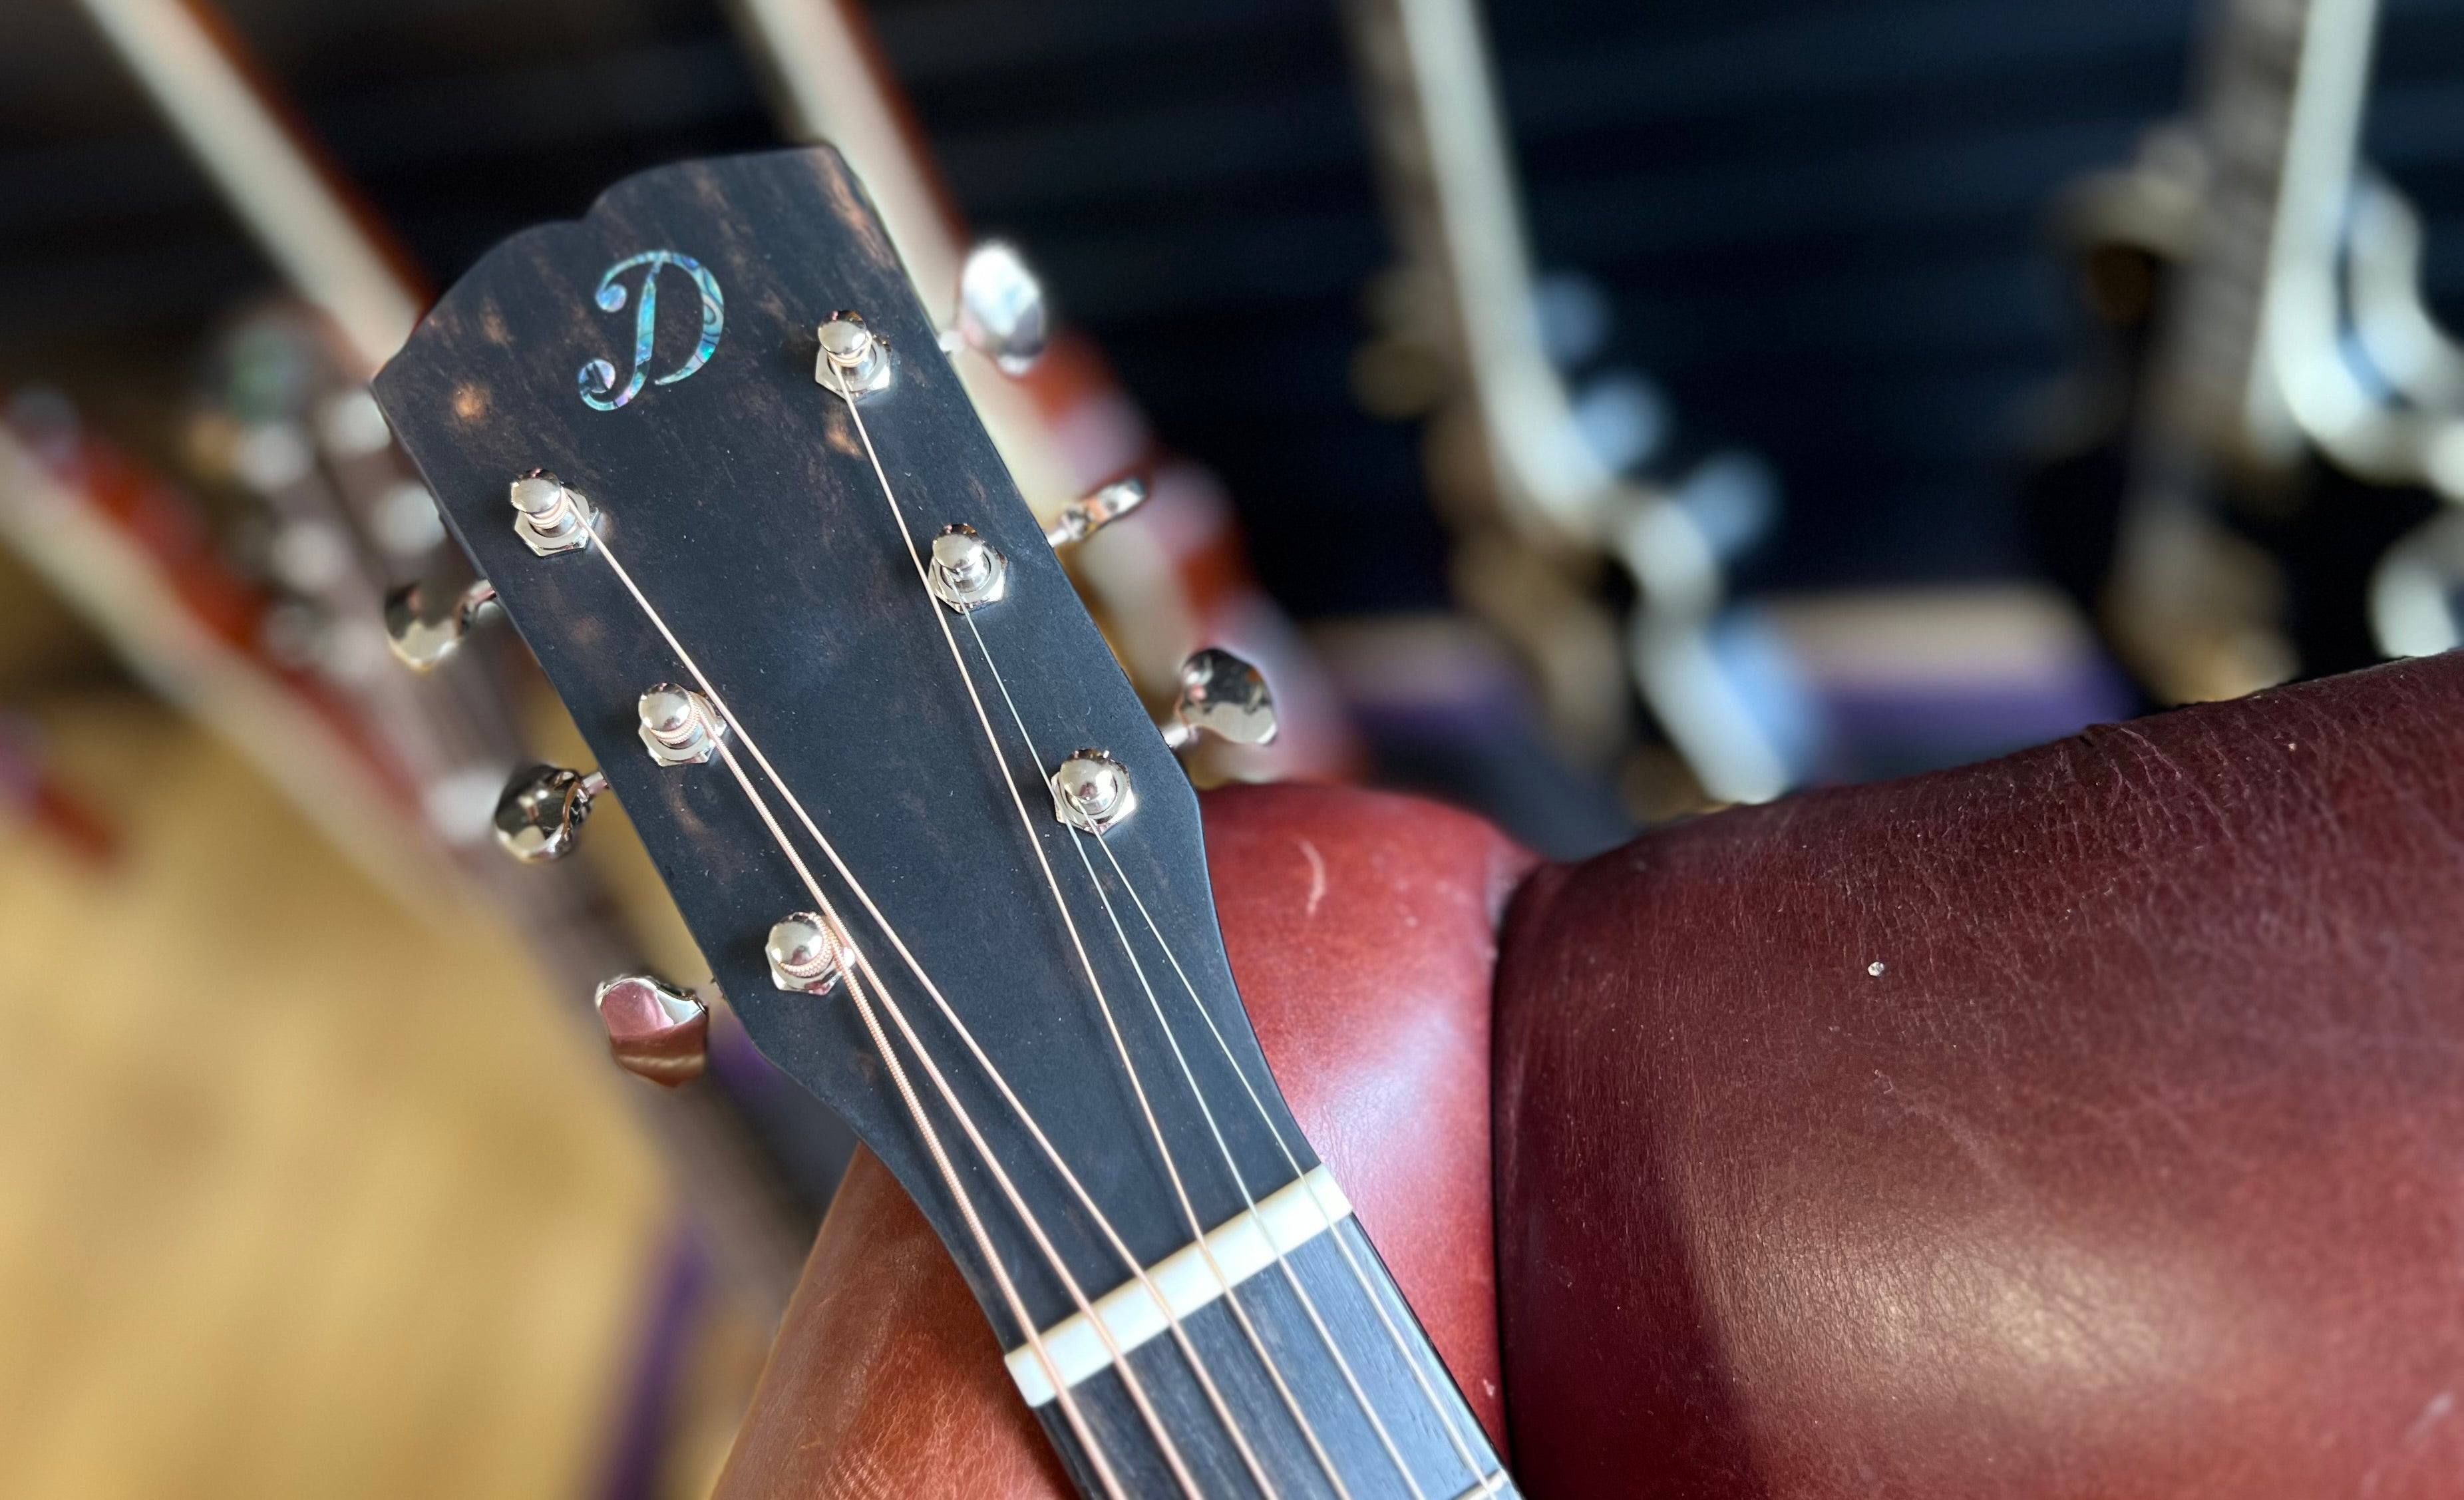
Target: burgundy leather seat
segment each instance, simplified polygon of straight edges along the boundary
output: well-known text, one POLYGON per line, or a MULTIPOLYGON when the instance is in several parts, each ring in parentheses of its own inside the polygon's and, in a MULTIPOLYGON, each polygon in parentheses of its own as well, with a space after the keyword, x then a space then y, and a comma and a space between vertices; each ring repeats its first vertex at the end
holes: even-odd
POLYGON ((1541 871, 1517 897, 1500 971, 1496 1094, 1502 1326, 1517 1471, 1534 1496, 2456 1496, 2464 1482, 2464 653, 2110 727, 2006 760, 1902 783, 1812 795, 1668 828, 1583 867, 1541 871))
MULTIPOLYGON (((1513 897, 1491 986, 1496 902, 1527 863, 1480 824, 1400 799, 1305 787, 1240 791, 1209 799, 1211 852, 1230 951, 1276 1072, 1474 1401, 1494 1423, 1502 1343, 1505 1420, 1518 1475, 1533 1496, 2421 1496, 2464 1493, 2464 655, 2412 663, 2116 727, 1977 767, 1725 813, 1660 830, 1585 866, 1537 871, 1513 897), (1486 1258, 1489 1113, 1494 1112, 1495 1321, 1486 1258)), ((721 1492, 1029 1495, 1063 1491, 961 1282, 878 1166, 859 1166, 823 1235, 721 1492)))

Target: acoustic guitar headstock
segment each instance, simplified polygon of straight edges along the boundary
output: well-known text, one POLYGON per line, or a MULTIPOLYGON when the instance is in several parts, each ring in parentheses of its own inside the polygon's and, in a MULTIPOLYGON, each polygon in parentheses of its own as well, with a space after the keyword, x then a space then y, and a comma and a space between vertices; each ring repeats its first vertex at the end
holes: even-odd
MULTIPOLYGON (((1447 1451, 1436 1395, 1445 1379, 1275 1089, 1249 1027, 1216 929, 1195 794, 1051 551, 1136 496, 1101 492, 1048 536, 1022 501, 860 188, 827 147, 668 166, 618 184, 581 220, 529 231, 495 250, 446 296, 375 384, 387 419, 600 759, 597 773, 543 772, 510 794, 498 826, 517 853, 552 857, 601 787, 623 801, 732 1005, 767 1057, 847 1116, 934 1220, 1002 1338, 1020 1384, 1090 1493, 1183 1488, 1197 1471, 1310 1473, 1447 1451), (1237 1329, 1202 1288, 1240 1280, 1220 1263, 1265 1245, 1298 1295, 1297 1246, 1349 1275, 1314 1301, 1240 1311, 1237 1329), (1383 1428, 1372 1396, 1322 1442, 1293 1393, 1344 1388, 1393 1382, 1432 1394, 1383 1428), (1157 1328, 1133 1305, 1089 1323, 1093 1297, 1198 1298, 1157 1328), (1125 1350, 1165 1333, 1187 1362, 1136 1376, 1125 1350), (1357 1374, 1326 1353, 1367 1328, 1392 1347, 1357 1374), (1276 1401, 1271 1345, 1316 1338, 1276 1401)), ((1177 739, 1201 727, 1254 738, 1272 726, 1262 684, 1234 659, 1201 651, 1188 673, 1177 739)), ((645 1071, 698 1011, 693 999, 638 978, 602 995, 637 1033, 645 1071)))

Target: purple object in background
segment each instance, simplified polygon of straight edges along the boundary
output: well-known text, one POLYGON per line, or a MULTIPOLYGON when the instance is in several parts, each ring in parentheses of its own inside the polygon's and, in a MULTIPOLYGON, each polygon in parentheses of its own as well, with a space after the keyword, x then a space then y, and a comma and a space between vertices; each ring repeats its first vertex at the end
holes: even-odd
POLYGON ((2138 709, 2131 688, 2072 607, 2053 591, 2033 585, 2008 585, 1795 596, 1763 606, 1821 720, 1822 744, 1812 764, 1812 780, 1823 783, 1862 782, 1965 763, 2062 738, 2094 723, 2128 717, 2138 709))

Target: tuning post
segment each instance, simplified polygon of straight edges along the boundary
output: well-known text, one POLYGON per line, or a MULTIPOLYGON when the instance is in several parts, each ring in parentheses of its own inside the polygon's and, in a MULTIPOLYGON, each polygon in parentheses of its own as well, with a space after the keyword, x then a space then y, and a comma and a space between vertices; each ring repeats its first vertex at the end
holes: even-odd
POLYGON ((522 863, 545 863, 570 854, 596 796, 606 789, 605 774, 538 763, 516 773, 498 799, 491 824, 498 847, 522 863))
POLYGON ((873 333, 856 311, 837 310, 817 330, 818 351, 815 364, 815 382, 858 400, 887 387, 892 380, 888 340, 873 333))
POLYGON ((814 912, 796 912, 772 925, 765 943, 765 954, 774 986, 783 991, 823 995, 828 993, 856 962, 855 949, 831 918, 814 912))
POLYGON ((1045 531, 1046 541, 1056 548, 1082 541, 1103 527, 1132 512, 1147 500, 1150 489, 1142 477, 1129 476, 1105 485, 1064 506, 1057 520, 1045 531))
POLYGON ((708 1063, 709 1009, 699 999, 645 975, 625 975, 601 983, 595 994, 595 1006, 606 1031, 613 1059, 626 1070, 663 1086, 675 1087, 702 1074, 708 1063))
POLYGON ((484 578, 465 587, 447 609, 437 610, 424 584, 409 583, 387 593, 382 610, 388 642, 395 658, 416 672, 429 672, 452 655, 477 621, 480 611, 496 601, 496 589, 484 578))
POLYGON ((508 496, 517 514, 513 526, 517 534, 535 554, 544 557, 579 550, 588 545, 599 515, 588 499, 546 471, 534 469, 512 480, 508 496))
POLYGON ((978 245, 967 254, 959 279, 957 332, 964 343, 994 362, 1005 374, 1016 377, 1026 373, 1045 351, 1050 332, 1044 287, 1014 245, 995 239, 978 245))
POLYGON ((1127 768, 1104 750, 1080 749, 1058 767, 1049 779, 1058 821, 1098 836, 1131 817, 1137 808, 1137 797, 1127 768))
POLYGON ((665 767, 706 763, 716 755, 727 727, 703 694, 671 683, 662 683, 642 694, 637 703, 640 739, 653 760, 665 767))
POLYGON ((1179 670, 1180 688, 1174 717, 1158 726, 1168 746, 1177 750, 1192 745, 1203 731, 1240 744, 1264 745, 1272 742, 1279 729, 1271 694, 1259 669, 1230 652, 1217 648, 1205 648, 1188 657, 1179 670))
POLYGON ((1007 561, 970 526, 955 523, 944 527, 933 541, 927 578, 932 593, 957 612, 967 613, 1002 600, 1006 592, 1007 561))

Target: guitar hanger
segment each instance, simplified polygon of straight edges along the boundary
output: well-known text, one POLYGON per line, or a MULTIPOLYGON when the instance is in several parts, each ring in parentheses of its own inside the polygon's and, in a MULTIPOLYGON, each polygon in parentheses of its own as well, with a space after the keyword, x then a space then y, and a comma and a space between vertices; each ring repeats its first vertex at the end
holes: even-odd
POLYGON ((1623 738, 1628 676, 1701 787, 1718 802, 1768 801, 1798 778, 1789 750, 1715 651, 1710 633, 1727 590, 1725 552, 1739 546, 1684 491, 1621 475, 1601 462, 1577 426, 1572 394, 1544 349, 1520 194, 1476 7, 1468 0, 1348 0, 1344 6, 1388 214, 1404 259, 1428 291, 1411 306, 1433 326, 1413 331, 1441 348, 1456 395, 1437 420, 1454 467, 1437 479, 1463 493, 1455 570, 1459 591, 1527 658, 1560 738, 1586 759, 1603 761, 1623 738), (1635 586, 1633 616, 1621 623, 1595 598, 1596 560, 1611 562, 1635 586))

